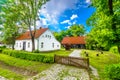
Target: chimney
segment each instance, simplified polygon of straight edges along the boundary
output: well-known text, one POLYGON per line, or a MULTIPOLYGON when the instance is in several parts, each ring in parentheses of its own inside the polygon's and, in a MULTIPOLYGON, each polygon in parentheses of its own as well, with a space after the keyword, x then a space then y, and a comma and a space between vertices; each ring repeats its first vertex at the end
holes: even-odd
POLYGON ((38 28, 41 29, 42 29, 42 27, 38 28))

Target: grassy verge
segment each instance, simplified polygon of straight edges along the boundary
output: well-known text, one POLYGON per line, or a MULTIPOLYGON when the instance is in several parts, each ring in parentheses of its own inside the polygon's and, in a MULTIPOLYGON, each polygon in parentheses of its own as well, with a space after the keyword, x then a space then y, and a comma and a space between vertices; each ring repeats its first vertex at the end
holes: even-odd
POLYGON ((110 52, 106 51, 104 51, 102 55, 100 52, 91 50, 82 50, 82 54, 81 54, 84 58, 85 56, 84 52, 86 51, 88 53, 90 61, 90 65, 91 65, 97 69, 101 80, 106 80, 107 78, 105 74, 105 70, 104 72, 106 66, 112 64, 120 63, 120 55, 118 54, 114 54, 110 52), (96 54, 99 54, 99 56, 96 56, 96 54))
MULTIPOLYGON (((14 68, 14 67, 19 69, 28 70, 32 72, 36 72, 39 73, 44 70, 49 68, 52 64, 39 62, 35 61, 26 60, 24 59, 20 59, 19 56, 23 54, 24 55, 25 52, 25 54, 29 54, 29 53, 29 52, 21 51, 17 51, 19 52, 15 51, 16 52, 18 53, 12 53, 12 50, 7 50, 8 54, 7 52, 7 56, 6 54, 0 54, 0 75, 6 78, 14 80, 23 80, 29 77, 24 75, 19 74, 19 71, 17 71, 17 73, 10 69, 8 68, 10 67, 14 68), (2 65, 8 66, 7 70, 4 66, 3 66, 2 65), (19 55, 16 54, 19 53, 19 55), (14 58, 17 57, 19 58, 14 58), (20 54, 21 52, 22 54, 20 54), (15 54, 17 55, 14 55, 15 54), (3 63, 5 64, 2 64, 3 63)), ((67 56, 74 50, 66 51, 62 49, 63 50, 49 52, 42 53, 44 52, 36 53, 30 53, 30 54, 38 55, 50 56, 54 56, 55 54, 58 55, 67 56)), ((32 58, 30 55, 28 56, 25 55, 26 57, 30 57, 32 58)))
POLYGON ((6 78, 10 80, 25 80, 25 77, 21 75, 15 73, 9 70, 5 69, 4 69, 0 67, 0 76, 4 76, 6 78))
POLYGON ((45 68, 49 68, 52 64, 44 63, 32 61, 25 60, 17 58, 12 57, 4 54, 0 54, 0 61, 2 61, 7 64, 11 66, 14 66, 22 68, 29 70, 35 71, 38 72, 42 72, 40 71, 47 69, 45 68))
POLYGON ((48 52, 44 52, 36 53, 37 54, 49 55, 54 56, 56 53, 56 55, 67 56, 73 51, 73 50, 74 49, 70 50, 60 49, 62 50, 48 52))
MULTIPOLYGON (((39 72, 38 73, 50 67, 52 64, 43 63, 39 62, 32 61, 24 60, 12 57, 4 54, 0 54, 0 61, 4 62, 5 64, 12 67, 12 66, 17 68, 21 68, 27 70, 35 72, 39 72)), ((16 80, 16 79, 15 75, 16 76, 19 74, 15 74, 15 72, 13 76, 10 76, 14 73, 11 72, 3 69, 3 71, 1 68, 0 73, 0 75, 5 77, 8 78, 15 78, 15 80, 16 80), (7 73, 9 73, 10 72, 10 75, 7 75, 7 73)), ((20 78, 22 78, 21 76, 20 78)))

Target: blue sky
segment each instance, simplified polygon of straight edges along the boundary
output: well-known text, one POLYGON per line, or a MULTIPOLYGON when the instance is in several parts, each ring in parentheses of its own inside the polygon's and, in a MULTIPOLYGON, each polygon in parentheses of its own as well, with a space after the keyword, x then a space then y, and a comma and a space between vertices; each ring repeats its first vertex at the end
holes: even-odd
POLYGON ((91 4, 90 0, 51 0, 44 5, 42 7, 39 12, 40 12, 40 21, 37 21, 37 25, 39 26, 46 27, 50 28, 52 31, 56 31, 58 32, 62 30, 66 30, 70 28, 71 25, 76 24, 82 24, 86 27, 84 28, 88 31, 87 32, 91 29, 88 27, 87 28, 86 21, 91 15, 92 15, 95 10, 95 8, 91 7, 87 7, 91 4))

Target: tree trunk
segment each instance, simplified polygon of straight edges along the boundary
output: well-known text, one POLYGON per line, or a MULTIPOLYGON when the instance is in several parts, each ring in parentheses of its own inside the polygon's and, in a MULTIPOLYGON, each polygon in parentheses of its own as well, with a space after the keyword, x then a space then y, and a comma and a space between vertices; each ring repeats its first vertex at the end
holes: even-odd
POLYGON ((112 0, 109 0, 108 3, 109 7, 110 15, 113 15, 114 14, 113 9, 113 5, 112 0))
POLYGON ((35 49, 35 42, 34 37, 31 38, 32 42, 32 51, 36 50, 35 49))
POLYGON ((14 44, 12 44, 12 50, 14 50, 14 44))
POLYGON ((118 51, 120 55, 120 46, 119 45, 117 46, 118 50, 118 51))
MULTIPOLYGON (((114 37, 115 35, 116 40, 113 41, 114 44, 118 44, 119 42, 120 41, 118 36, 119 36, 117 33, 117 29, 115 21, 116 21, 115 17, 114 17, 113 4, 113 0, 109 0, 108 2, 109 8, 110 16, 113 16, 112 21, 112 28, 114 32, 114 37)), ((117 45, 118 51, 120 54, 120 45, 117 45)))

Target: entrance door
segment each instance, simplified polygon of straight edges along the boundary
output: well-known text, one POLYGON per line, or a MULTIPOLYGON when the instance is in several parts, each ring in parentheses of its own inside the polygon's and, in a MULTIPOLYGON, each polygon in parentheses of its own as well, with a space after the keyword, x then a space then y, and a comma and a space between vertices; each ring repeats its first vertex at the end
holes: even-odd
POLYGON ((23 42, 23 50, 26 50, 26 42, 23 42))

